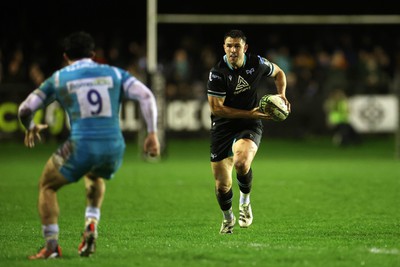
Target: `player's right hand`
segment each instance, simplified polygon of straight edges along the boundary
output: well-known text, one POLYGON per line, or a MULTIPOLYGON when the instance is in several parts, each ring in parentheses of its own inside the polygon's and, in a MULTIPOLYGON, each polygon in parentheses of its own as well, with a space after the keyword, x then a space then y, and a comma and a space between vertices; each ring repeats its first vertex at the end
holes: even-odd
POLYGON ((259 119, 263 119, 268 120, 272 119, 272 116, 270 114, 261 112, 259 107, 257 107, 252 110, 251 109, 252 115, 253 116, 255 117, 253 118, 259 119))
POLYGON ((40 132, 43 130, 48 128, 48 125, 46 124, 36 124, 38 125, 34 125, 31 129, 25 131, 25 135, 24 142, 25 146, 32 148, 35 146, 35 140, 41 141, 41 139, 40 132))

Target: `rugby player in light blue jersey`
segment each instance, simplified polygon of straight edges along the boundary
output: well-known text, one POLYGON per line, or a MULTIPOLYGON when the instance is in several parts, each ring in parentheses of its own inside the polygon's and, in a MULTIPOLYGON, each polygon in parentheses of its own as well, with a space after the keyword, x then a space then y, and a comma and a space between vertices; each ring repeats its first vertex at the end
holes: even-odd
POLYGON ((121 102, 124 98, 138 101, 147 126, 148 134, 144 141, 144 152, 154 157, 159 155, 160 147, 157 135, 157 111, 155 98, 150 89, 126 71, 119 68, 103 64, 99 64, 93 61, 95 44, 90 34, 83 32, 76 32, 67 37, 64 42, 64 57, 69 65, 57 71, 26 98, 20 105, 18 114, 21 122, 26 129, 24 142, 26 146, 31 148, 35 146, 35 141, 40 138, 40 132, 48 127, 44 124, 35 124, 32 119, 36 111, 54 101, 58 101, 68 114, 71 127, 69 139, 49 158, 40 177, 38 207, 44 237, 46 242, 44 247, 36 254, 32 255, 28 259, 44 259, 61 257, 61 249, 58 242, 59 228, 58 224, 59 210, 56 191, 65 185, 79 181, 83 176, 85 180, 86 194, 85 228, 83 239, 78 248, 78 253, 82 256, 88 256, 95 252, 97 233, 97 226, 100 219, 100 209, 103 201, 105 190, 105 184, 104 179, 111 179, 122 163, 125 147, 125 143, 119 124, 119 113, 121 102))

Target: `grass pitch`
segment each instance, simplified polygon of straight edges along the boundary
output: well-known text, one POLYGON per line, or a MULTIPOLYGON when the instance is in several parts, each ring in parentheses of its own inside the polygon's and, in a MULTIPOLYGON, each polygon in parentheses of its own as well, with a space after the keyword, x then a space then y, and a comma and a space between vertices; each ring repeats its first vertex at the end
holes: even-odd
MULTIPOLYGON (((30 262, 26 259, 27 255, 34 253, 43 243, 37 209, 37 182, 44 163, 58 145, 51 143, 41 144, 31 151, 20 144, 0 144, 0 265, 9 267, 16 266, 186 266, 325 266, 352 267, 356 266, 387 267, 400 266, 400 173, 399 160, 394 159, 394 146, 392 138, 368 139, 360 146, 341 149, 332 146, 329 140, 317 140, 301 141, 264 139, 253 165, 254 175, 252 197, 254 221, 250 229, 242 229, 236 226, 232 235, 219 235, 219 229, 222 219, 214 193, 214 185, 209 162, 209 145, 207 140, 174 140, 169 143, 166 157, 158 163, 143 162, 139 157, 136 144, 128 143, 123 166, 112 181, 107 182, 107 190, 102 212, 96 253, 90 258, 79 258, 77 248, 83 228, 85 199, 83 181, 63 188, 59 192, 60 210, 60 244, 63 250, 63 259, 30 262)), ((238 216, 238 186, 234 181, 234 213, 238 216)))

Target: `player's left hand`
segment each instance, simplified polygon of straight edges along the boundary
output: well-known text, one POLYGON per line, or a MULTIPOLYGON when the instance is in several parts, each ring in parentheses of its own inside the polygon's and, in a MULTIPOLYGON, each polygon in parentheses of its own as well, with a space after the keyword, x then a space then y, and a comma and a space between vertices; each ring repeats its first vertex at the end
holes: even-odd
POLYGON ((35 140, 41 141, 41 137, 40 132, 43 130, 48 128, 48 125, 46 124, 36 124, 38 125, 33 125, 35 126, 28 130, 26 130, 25 134, 24 143, 26 147, 33 148, 35 145, 35 140))
POLYGON ((285 103, 288 108, 289 114, 291 110, 291 106, 290 103, 287 99, 285 95, 281 94, 278 95, 283 99, 285 103))
POLYGON ((151 157, 158 157, 160 154, 160 146, 158 138, 157 133, 149 133, 146 138, 144 142, 144 152, 145 154, 150 156, 151 157))

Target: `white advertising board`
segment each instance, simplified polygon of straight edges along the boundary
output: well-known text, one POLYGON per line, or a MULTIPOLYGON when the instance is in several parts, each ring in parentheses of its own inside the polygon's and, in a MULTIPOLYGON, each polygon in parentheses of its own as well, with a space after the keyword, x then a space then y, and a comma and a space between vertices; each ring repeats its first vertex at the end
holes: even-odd
POLYGON ((394 95, 358 95, 349 98, 350 116, 350 122, 357 131, 361 133, 383 133, 396 132, 398 125, 399 115, 398 98, 394 95))

